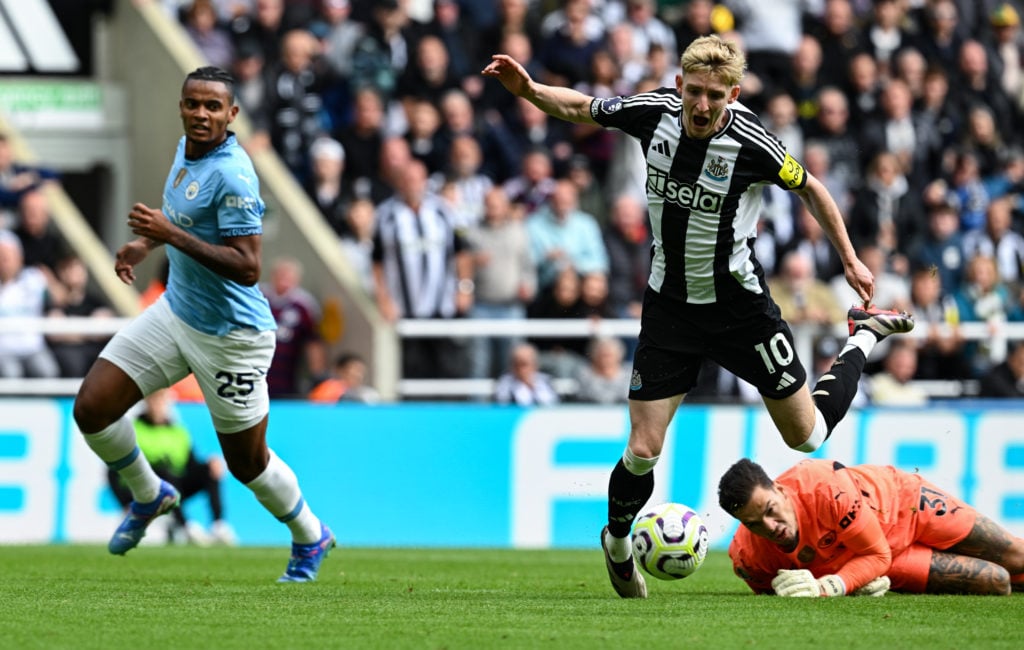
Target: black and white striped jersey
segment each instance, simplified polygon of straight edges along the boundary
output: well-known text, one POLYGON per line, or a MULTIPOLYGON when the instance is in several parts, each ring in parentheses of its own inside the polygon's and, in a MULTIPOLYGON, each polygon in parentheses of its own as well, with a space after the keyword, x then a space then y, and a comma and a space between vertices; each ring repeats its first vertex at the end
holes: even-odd
POLYGON ((618 129, 639 141, 647 163, 647 193, 654 248, 649 286, 663 295, 697 305, 724 302, 746 293, 766 293, 763 271, 753 252, 763 186, 770 182, 790 190, 804 187, 807 175, 801 165, 791 157, 778 139, 765 129, 753 113, 738 103, 729 104, 726 125, 710 139, 690 139, 681 126, 682 101, 675 88, 663 88, 633 96, 596 99, 591 103, 591 117, 603 126, 618 129))
POLYGON ((456 218, 445 202, 435 195, 427 194, 418 209, 414 210, 397 196, 390 198, 379 205, 376 212, 377 224, 374 236, 373 261, 381 264, 387 286, 403 317, 412 318, 450 318, 455 316, 456 273, 455 255, 468 248, 463 235, 456 227, 456 218))

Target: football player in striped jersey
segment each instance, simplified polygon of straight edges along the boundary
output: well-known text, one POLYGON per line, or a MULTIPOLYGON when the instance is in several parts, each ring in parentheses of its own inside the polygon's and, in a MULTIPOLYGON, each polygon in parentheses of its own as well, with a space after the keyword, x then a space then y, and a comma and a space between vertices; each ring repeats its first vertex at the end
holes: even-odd
POLYGON ((512 57, 497 53, 481 74, 497 78, 508 91, 528 100, 551 115, 567 121, 621 130, 638 142, 646 158, 648 211, 654 238, 652 268, 642 310, 641 327, 629 391, 631 429, 628 444, 610 477, 608 523, 601 535, 609 575, 617 593, 624 598, 646 598, 646 586, 631 557, 629 535, 634 518, 653 493, 653 473, 670 423, 685 394, 695 386, 702 361, 707 357, 756 387, 787 446, 807 453, 819 448, 849 408, 868 354, 880 339, 913 329, 911 316, 871 307, 875 279, 855 253, 836 202, 828 192, 738 100, 746 62, 738 46, 715 35, 695 39, 682 55, 674 88, 662 88, 626 97, 596 98, 571 89, 537 83, 512 57), (850 337, 831 370, 820 379, 812 394, 789 327, 769 293, 764 272, 753 250, 763 187, 770 183, 797 194, 813 214, 840 255, 848 282, 864 302, 848 311, 850 337))

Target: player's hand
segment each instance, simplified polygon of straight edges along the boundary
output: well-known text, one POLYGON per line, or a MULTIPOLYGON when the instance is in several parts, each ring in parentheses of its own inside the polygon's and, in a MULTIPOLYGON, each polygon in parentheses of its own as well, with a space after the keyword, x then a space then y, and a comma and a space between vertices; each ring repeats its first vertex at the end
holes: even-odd
POLYGON ((528 90, 532 80, 525 68, 511 57, 504 54, 492 54, 492 60, 480 73, 485 76, 495 77, 510 92, 518 96, 524 95, 528 90))
POLYGON ((850 265, 845 268, 845 276, 848 284, 858 295, 865 305, 870 304, 874 291, 874 277, 872 273, 859 259, 855 259, 850 265))
POLYGON ((127 223, 133 234, 161 243, 169 243, 174 227, 161 210, 151 208, 141 203, 136 203, 130 212, 127 223))
POLYGON ((891 584, 890 579, 886 576, 880 576, 854 591, 851 595, 856 596, 882 597, 890 588, 891 584))
POLYGON ((828 597, 845 595, 845 586, 840 578, 835 575, 828 575, 816 580, 811 572, 805 569, 796 570, 779 570, 778 575, 772 580, 772 587, 776 594, 783 597, 815 597, 824 596, 828 597))
POLYGON ((777 576, 772 581, 771 585, 777 596, 786 597, 818 597, 820 593, 820 588, 817 581, 809 570, 804 569, 790 570, 778 570, 777 576))
POLYGON ((845 585, 841 578, 836 575, 827 575, 818 579, 817 583, 820 589, 820 595, 826 597, 844 596, 846 592, 845 585))
POLYGON ((126 284, 131 284, 135 280, 134 267, 143 260, 147 256, 150 249, 143 240, 134 240, 122 246, 116 253, 114 270, 117 276, 126 284))

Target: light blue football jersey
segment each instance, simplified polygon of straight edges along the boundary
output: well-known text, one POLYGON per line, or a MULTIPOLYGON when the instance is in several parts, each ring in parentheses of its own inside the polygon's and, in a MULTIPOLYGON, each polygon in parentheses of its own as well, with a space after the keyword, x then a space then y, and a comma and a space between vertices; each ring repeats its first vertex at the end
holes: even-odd
MULTIPOLYGON (((225 238, 261 234, 265 206, 259 194, 259 183, 250 159, 230 131, 227 140, 197 160, 185 159, 185 137, 181 137, 164 190, 162 211, 170 221, 203 241, 217 245, 225 238)), ((173 312, 188 325, 207 334, 222 336, 235 329, 274 330, 276 325, 267 301, 258 286, 244 286, 214 272, 172 246, 165 246, 169 262, 169 275, 165 295, 173 312)))

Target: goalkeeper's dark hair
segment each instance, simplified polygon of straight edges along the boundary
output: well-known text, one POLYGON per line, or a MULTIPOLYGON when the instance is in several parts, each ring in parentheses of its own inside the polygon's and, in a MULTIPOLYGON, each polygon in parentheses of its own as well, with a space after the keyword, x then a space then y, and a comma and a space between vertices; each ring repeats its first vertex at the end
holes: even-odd
POLYGON ((732 465, 721 478, 718 489, 719 503, 722 509, 734 516, 736 512, 742 508, 749 502, 755 488, 759 486, 770 490, 775 484, 765 471, 762 466, 744 457, 732 465))
POLYGON ((187 75, 183 84, 183 88, 190 80, 207 81, 220 83, 224 84, 228 91, 232 105, 235 101, 235 78, 227 71, 222 68, 214 66, 205 66, 196 69, 187 75))

